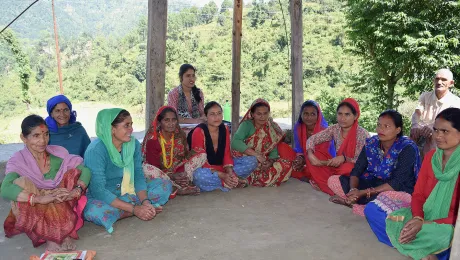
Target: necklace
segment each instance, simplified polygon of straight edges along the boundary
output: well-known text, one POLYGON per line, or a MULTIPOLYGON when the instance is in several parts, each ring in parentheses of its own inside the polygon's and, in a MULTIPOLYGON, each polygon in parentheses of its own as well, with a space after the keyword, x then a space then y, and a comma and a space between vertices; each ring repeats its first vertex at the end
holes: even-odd
POLYGON ((170 142, 171 140, 170 158, 169 165, 168 163, 166 155, 166 151, 165 144, 167 143, 162 134, 160 130, 160 145, 162 150, 163 164, 166 169, 168 169, 172 167, 173 161, 174 140, 174 133, 172 136, 170 142))

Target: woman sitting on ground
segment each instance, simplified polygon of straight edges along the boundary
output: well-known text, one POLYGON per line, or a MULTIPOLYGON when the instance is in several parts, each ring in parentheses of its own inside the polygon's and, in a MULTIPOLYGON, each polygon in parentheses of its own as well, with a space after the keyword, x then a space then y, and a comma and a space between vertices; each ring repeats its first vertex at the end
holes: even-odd
POLYGON ((50 132, 49 145, 58 145, 67 149, 70 154, 74 154, 83 157, 87 147, 91 141, 85 129, 80 122, 76 121, 77 112, 72 110, 72 105, 69 99, 63 95, 58 95, 51 98, 47 102, 47 111, 49 116, 45 120, 50 132))
POLYGON ((206 161, 202 167, 197 169, 194 173, 193 182, 203 191, 211 191, 217 189, 224 191, 237 187, 243 187, 247 186, 247 178, 258 165, 257 157, 253 156, 245 156, 232 159, 230 148, 230 134, 228 129, 223 123, 223 110, 219 103, 212 101, 205 106, 204 111, 207 118, 207 123, 203 123, 197 126, 193 131, 189 133, 189 141, 193 150, 198 153, 202 152, 206 153, 206 161))
POLYGON ((336 175, 329 178, 328 183, 329 187, 335 194, 330 200, 335 203, 351 207, 354 203, 353 211, 359 215, 364 216, 364 205, 376 198, 379 193, 387 191, 397 191, 412 194, 417 176, 421 163, 421 157, 416 143, 403 135, 403 119, 401 114, 394 110, 388 110, 380 114, 377 125, 376 132, 379 134, 366 140, 366 144, 362 150, 349 177, 344 175, 340 176, 336 175))
POLYGON ((83 226, 82 212, 86 202, 86 197, 82 197, 91 177, 90 171, 82 165, 83 159, 79 156, 69 154, 65 148, 53 145, 48 145, 49 139, 49 132, 45 122, 40 116, 30 115, 24 119, 21 125, 21 139, 26 147, 15 153, 8 162, 6 166, 6 175, 1 187, 1 196, 11 201, 12 208, 4 224, 6 238, 24 232, 31 240, 35 248, 46 242, 48 251, 58 251, 75 250, 76 246, 72 239, 78 239, 77 231, 83 226))
POLYGON ((162 211, 162 207, 168 200, 171 193, 172 186, 170 181, 159 179, 152 180, 147 185, 142 168, 142 156, 140 144, 132 135, 132 119, 128 111, 118 108, 100 110, 96 120, 96 134, 98 138, 89 145, 85 155, 85 165, 93 171, 88 191, 88 203, 83 214, 86 220, 105 227, 109 233, 113 233, 113 225, 118 219, 134 216, 146 221, 154 218, 156 214, 162 211))
POLYGON ((176 188, 172 195, 199 195, 200 189, 192 184, 194 170, 202 165, 204 159, 198 156, 194 156, 189 151, 185 134, 180 128, 178 122, 178 117, 176 111, 173 107, 163 106, 158 110, 157 114, 144 138, 143 144, 144 168, 144 173, 148 182, 152 179, 161 178, 171 180, 176 188))
MULTIPOLYGON (((306 166, 306 160, 307 156, 306 149, 306 144, 309 137, 320 132, 328 127, 328 124, 323 115, 319 104, 312 100, 308 100, 302 104, 299 116, 293 131, 295 147, 293 151, 297 154, 293 163, 294 170, 292 174, 292 177, 305 181, 309 181, 311 178, 311 174, 306 166)), ((324 157, 330 159, 334 157, 336 153, 333 141, 329 142, 325 142, 317 146, 315 149, 317 153, 322 153, 324 157)))
POLYGON ((360 115, 360 109, 358 103, 353 98, 347 98, 340 103, 337 108, 337 119, 338 123, 333 125, 322 131, 310 137, 307 141, 306 147, 308 156, 307 165, 308 170, 311 174, 312 178, 310 182, 313 188, 318 189, 332 196, 335 194, 327 185, 329 177, 336 175, 342 175, 349 176, 369 134, 366 130, 358 125, 358 119, 360 115), (316 151, 316 147, 320 144, 334 140, 336 151, 336 157, 330 159, 329 156, 316 151))
POLYGON ((168 106, 175 108, 179 117, 178 119, 181 124, 197 124, 205 122, 206 118, 204 112, 204 96, 202 91, 195 85, 196 77, 196 69, 192 65, 188 64, 184 64, 180 67, 179 74, 180 82, 181 84, 177 87, 171 90, 168 94, 168 106))
MULTIPOLYGON (((268 102, 262 99, 256 99, 241 121, 239 127, 234 136, 231 145, 233 151, 234 157, 239 158, 245 156, 255 156, 259 162, 258 166, 251 174, 248 178, 249 183, 254 186, 264 187, 265 186, 278 186, 289 179, 292 171, 292 160, 280 157, 277 148, 284 138, 284 134, 282 130, 273 120, 270 116, 270 106, 268 102)), ((290 154, 288 152, 282 154, 290 154)), ((291 148, 290 153, 293 153, 291 148)))
POLYGON ((384 210, 383 214, 374 214, 377 204, 369 203, 365 210, 365 214, 372 229, 382 243, 395 247, 401 254, 417 259, 437 259, 444 260, 449 258, 454 229, 457 217, 459 201, 459 183, 458 178, 460 170, 460 108, 448 108, 437 115, 433 129, 433 136, 438 148, 426 154, 413 192, 410 207, 397 208, 393 207, 399 204, 399 200, 385 204, 389 206, 379 208, 384 210), (385 217, 387 212, 389 216, 385 217))

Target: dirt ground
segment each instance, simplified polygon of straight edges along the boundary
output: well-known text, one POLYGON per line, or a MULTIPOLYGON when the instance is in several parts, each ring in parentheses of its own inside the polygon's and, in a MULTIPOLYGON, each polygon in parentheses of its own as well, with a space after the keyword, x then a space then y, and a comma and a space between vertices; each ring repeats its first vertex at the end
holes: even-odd
MULTIPOLYGON (((149 222, 144 222, 136 218, 127 219, 117 222, 114 227, 115 231, 110 235, 101 227, 88 223, 79 231, 80 239, 77 243, 79 249, 91 249, 97 251, 97 259, 121 260, 126 259, 291 259, 371 259, 376 260, 397 259, 408 259, 398 254, 396 250, 378 242, 364 218, 352 214, 350 209, 330 203, 326 194, 312 190, 309 184, 294 180, 290 180, 279 188, 246 188, 225 193, 216 191, 192 197, 179 197, 165 204, 165 211, 149 222)), ((3 228, 0 232, 0 260, 26 259, 33 254, 41 254, 44 250, 43 246, 35 249, 26 235, 22 234, 10 239, 4 237, 3 228)), ((9 210, 9 203, 0 199, 0 220, 4 220, 9 210)))

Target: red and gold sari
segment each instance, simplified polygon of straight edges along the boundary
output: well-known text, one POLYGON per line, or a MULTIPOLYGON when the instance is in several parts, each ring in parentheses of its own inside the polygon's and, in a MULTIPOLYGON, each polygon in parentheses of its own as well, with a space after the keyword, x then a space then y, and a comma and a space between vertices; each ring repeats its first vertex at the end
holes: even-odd
POLYGON ((158 117, 164 109, 169 108, 175 110, 174 108, 167 106, 163 106, 159 110, 150 128, 146 134, 142 145, 142 149, 144 160, 143 168, 145 177, 149 180, 156 178, 168 179, 172 181, 173 185, 179 189, 195 189, 196 187, 192 184, 193 178, 193 173, 196 169, 201 167, 206 161, 206 153, 203 151, 199 153, 195 153, 194 151, 189 151, 185 133, 180 129, 179 124, 177 126, 173 136, 169 141, 164 141, 158 123, 158 117), (180 173, 187 175, 190 181, 189 186, 182 186, 182 187, 171 180, 170 175, 180 173), (162 147, 161 142, 164 142, 162 147))
MULTIPOLYGON (((283 149, 287 149, 286 145, 281 143, 284 138, 284 134, 281 128, 275 123, 271 117, 270 117, 263 127, 255 129, 255 133, 245 138, 245 142, 248 147, 263 155, 268 159, 268 154, 279 147, 283 149)), ((269 169, 265 170, 262 170, 262 164, 259 163, 259 165, 251 174, 248 178, 249 183, 254 186, 264 187, 267 186, 278 186, 283 182, 287 181, 290 178, 292 170, 292 158, 286 158, 282 156, 284 153, 280 152, 281 157, 277 158, 269 169)), ((242 119, 240 124, 247 120, 253 120, 250 112, 253 106, 259 103, 263 103, 269 107, 269 103, 262 99, 256 99, 253 103, 250 108, 242 119)), ((236 157, 244 156, 244 153, 233 150, 233 155, 236 157)))
MULTIPOLYGON (((47 241, 51 241, 60 244, 68 237, 75 239, 79 238, 77 232, 83 225, 82 213, 86 203, 86 197, 82 196, 80 200, 76 199, 60 203, 38 204, 32 206, 27 202, 11 202, 11 210, 4 223, 5 236, 9 238, 14 236, 23 232, 31 239, 34 247, 38 247, 47 241)), ((42 196, 52 193, 54 190, 38 189, 30 179, 26 177, 20 177, 13 182, 28 192, 42 196)), ((64 188, 71 190, 75 187, 81 173, 80 169, 71 169, 66 172, 62 180, 57 188, 64 188)))

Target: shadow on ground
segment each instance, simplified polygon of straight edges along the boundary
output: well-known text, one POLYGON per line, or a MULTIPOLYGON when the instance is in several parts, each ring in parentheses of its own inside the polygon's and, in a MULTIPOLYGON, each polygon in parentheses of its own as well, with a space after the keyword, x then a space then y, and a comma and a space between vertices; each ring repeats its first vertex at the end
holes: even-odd
MULTIPOLYGON (((378 242, 364 218, 353 215, 350 209, 329 203, 327 195, 313 190, 308 184, 295 180, 292 180, 278 188, 250 188, 235 190, 228 193, 218 192, 207 193, 192 197, 179 197, 169 202, 165 207, 165 211, 148 223, 135 218, 126 219, 115 223, 114 232, 111 236, 101 227, 88 223, 79 231, 80 239, 77 243, 79 249, 91 249, 97 251, 97 259, 121 260, 126 259, 255 259, 374 259, 405 259, 397 251, 378 242)), ((22 234, 11 239, 5 238, 2 229, 0 233, 0 259, 27 259, 32 254, 38 254, 44 251, 43 247, 34 249, 26 235, 22 234)), ((0 220, 4 220, 9 210, 9 203, 0 200, 0 220)))

